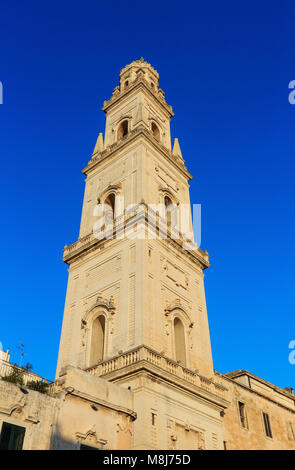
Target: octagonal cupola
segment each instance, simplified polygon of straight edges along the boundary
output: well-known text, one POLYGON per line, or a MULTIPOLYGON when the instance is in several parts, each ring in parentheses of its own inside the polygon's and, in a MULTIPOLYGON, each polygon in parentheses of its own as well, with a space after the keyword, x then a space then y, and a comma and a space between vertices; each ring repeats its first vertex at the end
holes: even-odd
POLYGON ((151 88, 158 91, 159 79, 159 75, 157 71, 148 63, 142 58, 132 62, 131 64, 127 65, 121 70, 120 75, 120 89, 121 91, 127 88, 132 83, 140 77, 144 78, 151 88))

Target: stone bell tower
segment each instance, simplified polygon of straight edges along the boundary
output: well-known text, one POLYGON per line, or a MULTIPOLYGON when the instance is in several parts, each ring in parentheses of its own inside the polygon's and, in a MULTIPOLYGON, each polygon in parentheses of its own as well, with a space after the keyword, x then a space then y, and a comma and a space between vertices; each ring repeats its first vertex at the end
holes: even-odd
MULTIPOLYGON (((170 121, 173 113, 159 86, 159 75, 151 65, 140 58, 121 70, 119 84, 103 107, 106 117, 105 135, 99 134, 92 157, 83 171, 86 177, 86 183, 79 238, 75 243, 64 248, 64 260, 69 266, 69 278, 56 376, 62 375, 68 365, 80 368, 131 389, 134 393, 134 403, 138 418, 134 423, 133 444, 134 449, 165 448, 169 449, 222 448, 221 419, 220 414, 226 405, 225 390, 221 383, 217 383, 213 368, 203 280, 203 271, 209 266, 207 253, 196 247, 184 248, 184 234, 175 236, 175 226, 170 216, 182 206, 190 208, 189 185, 190 175, 185 165, 177 138, 171 150, 170 121), (96 210, 99 204, 109 208, 114 216, 109 223, 100 224, 99 237, 95 229, 98 219, 96 210)), ((189 209, 188 216, 191 229, 191 214, 189 209)))

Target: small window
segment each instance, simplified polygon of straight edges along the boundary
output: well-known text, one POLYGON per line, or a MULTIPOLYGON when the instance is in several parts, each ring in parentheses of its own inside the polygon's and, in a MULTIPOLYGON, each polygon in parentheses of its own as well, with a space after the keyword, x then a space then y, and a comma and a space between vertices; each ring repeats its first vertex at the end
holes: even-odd
POLYGON ((248 427, 247 419, 246 414, 245 404, 241 402, 238 402, 238 406, 240 419, 241 425, 242 427, 247 429, 248 427))
POLYGON ((104 225, 102 226, 102 230, 110 230, 115 227, 114 226, 114 220, 116 216, 115 209, 116 211, 115 201, 116 203, 116 197, 114 193, 112 193, 105 199, 104 204, 104 214, 103 212, 104 220, 104 225))
POLYGON ((223 441, 223 449, 226 450, 227 450, 227 442, 225 441, 223 441))
POLYGON ((181 320, 179 318, 175 317, 173 325, 174 327, 174 333, 175 355, 175 360, 183 366, 185 367, 186 365, 186 359, 185 340, 185 336, 183 324, 181 320))
POLYGON ((167 196, 164 197, 164 202, 166 211, 172 210, 173 206, 172 200, 167 196))
POLYGON ((159 129, 155 123, 153 122, 151 126, 151 128, 153 135, 157 141, 160 141, 160 133, 159 129))
POLYGON ((105 335, 105 319, 104 315, 99 315, 101 316, 96 317, 92 324, 91 342, 90 359, 90 366, 95 365, 102 361, 104 357, 105 335))
POLYGON ((288 439, 294 441, 295 441, 295 436, 293 426, 291 422, 290 421, 287 423, 288 433, 288 439))
POLYGON ((165 209, 165 213, 167 222, 167 226, 170 230, 171 229, 172 217, 172 212, 174 207, 172 202, 171 199, 167 196, 165 196, 164 201, 165 209))
POLYGON ((263 412, 263 417, 264 425, 266 436, 272 438, 272 434, 270 422, 269 416, 268 414, 263 412))
POLYGON ((23 442, 25 433, 25 428, 19 426, 13 425, 9 423, 3 422, 1 431, 0 444, 0 450, 21 450, 23 446, 23 442))
POLYGON ((152 412, 151 415, 152 426, 156 426, 156 420, 157 416, 156 414, 152 412))
POLYGON ((120 125, 118 129, 117 135, 118 139, 119 139, 127 135, 128 133, 128 120, 124 120, 120 125))
POLYGON ((115 200, 116 198, 114 193, 112 193, 105 199, 104 203, 106 207, 106 209, 110 208, 111 214, 108 214, 108 218, 109 217, 113 218, 115 213, 115 200))
POLYGON ((127 81, 126 79, 124 86, 125 88, 128 87, 129 83, 128 79, 127 81))

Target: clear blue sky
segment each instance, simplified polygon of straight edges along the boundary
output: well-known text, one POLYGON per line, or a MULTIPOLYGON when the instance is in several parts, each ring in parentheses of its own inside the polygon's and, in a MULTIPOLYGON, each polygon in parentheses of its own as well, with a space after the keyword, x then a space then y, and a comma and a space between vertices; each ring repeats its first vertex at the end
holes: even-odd
POLYGON ((206 271, 205 284, 215 369, 224 372, 237 369, 247 369, 280 386, 295 386, 295 366, 288 363, 288 344, 295 336, 294 313, 294 207, 295 107, 288 102, 288 83, 295 78, 294 1, 187 1, 133 2, 63 1, 29 2, 2 1, 0 16, 0 80, 3 84, 4 102, 0 107, 0 148, 2 171, 1 198, 2 219, 1 242, 1 325, 0 340, 5 348, 11 348, 13 361, 18 360, 17 343, 23 340, 27 355, 24 360, 32 363, 36 372, 54 379, 67 280, 67 267, 61 261, 63 245, 74 242, 78 235, 85 179, 80 171, 89 159, 99 132, 104 130, 104 114, 100 109, 104 100, 110 97, 121 67, 142 56, 160 72, 160 87, 165 90, 167 102, 173 106, 172 137, 178 137, 186 163, 194 178, 191 184, 191 202, 202 204, 203 220, 202 247, 210 253, 211 267, 206 271))

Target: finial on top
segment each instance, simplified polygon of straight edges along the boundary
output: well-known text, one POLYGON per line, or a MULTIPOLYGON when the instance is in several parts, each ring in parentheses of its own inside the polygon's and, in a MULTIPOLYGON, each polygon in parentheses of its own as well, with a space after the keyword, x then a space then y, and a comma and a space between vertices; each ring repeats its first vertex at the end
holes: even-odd
POLYGON ((99 135, 97 139, 97 140, 93 153, 94 155, 97 152, 102 152, 104 148, 103 138, 103 134, 101 133, 99 133, 99 135))
POLYGON ((183 160, 182 154, 179 143, 178 138, 175 138, 174 141, 174 143, 172 152, 174 156, 178 157, 183 160))

